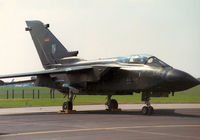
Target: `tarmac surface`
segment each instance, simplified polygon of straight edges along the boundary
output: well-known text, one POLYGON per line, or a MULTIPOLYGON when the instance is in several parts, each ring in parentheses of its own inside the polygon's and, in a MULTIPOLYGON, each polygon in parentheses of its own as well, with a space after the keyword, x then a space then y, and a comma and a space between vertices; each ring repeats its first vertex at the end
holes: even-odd
POLYGON ((155 112, 153 115, 149 116, 141 115, 140 110, 143 105, 137 105, 119 105, 123 110, 120 112, 107 112, 104 105, 91 105, 75 106, 77 112, 73 114, 58 114, 57 112, 61 107, 44 107, 20 108, 0 109, 0 140, 13 140, 11 139, 24 140, 46 139, 50 140, 53 139, 86 140, 100 140, 104 139, 115 140, 145 140, 149 139, 156 140, 167 140, 171 139, 182 140, 200 140, 200 104, 154 104, 155 112))

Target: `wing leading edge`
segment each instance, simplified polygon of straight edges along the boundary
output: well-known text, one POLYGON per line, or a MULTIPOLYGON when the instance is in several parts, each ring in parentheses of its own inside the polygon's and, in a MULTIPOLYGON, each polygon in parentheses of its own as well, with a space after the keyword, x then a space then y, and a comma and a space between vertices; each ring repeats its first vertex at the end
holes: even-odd
POLYGON ((9 78, 17 77, 21 77, 36 76, 44 75, 55 74, 59 74, 66 73, 70 72, 83 70, 92 69, 92 67, 90 66, 79 66, 75 67, 72 67, 60 69, 52 69, 40 71, 33 72, 23 73, 12 74, 6 75, 0 75, 0 79, 9 78))
POLYGON ((103 66, 97 65, 99 66, 77 66, 65 68, 59 69, 51 69, 39 71, 33 72, 22 73, 12 74, 4 75, 0 75, 0 79, 10 78, 19 77, 23 77, 36 76, 45 75, 58 74, 62 74, 67 73, 65 74, 76 72, 80 72, 84 70, 93 70, 95 71, 95 75, 100 78, 102 76, 106 73, 111 69, 117 69, 120 67, 113 66, 107 65, 109 66, 103 66))

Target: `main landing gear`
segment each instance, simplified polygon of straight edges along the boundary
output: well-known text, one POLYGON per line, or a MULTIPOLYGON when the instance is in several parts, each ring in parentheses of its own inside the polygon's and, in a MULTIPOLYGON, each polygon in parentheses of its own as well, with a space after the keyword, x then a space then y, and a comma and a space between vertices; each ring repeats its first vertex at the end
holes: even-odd
POLYGON ((62 108, 62 110, 63 112, 68 111, 72 111, 73 109, 73 96, 74 98, 73 93, 69 93, 68 96, 68 101, 64 102, 62 108))
POLYGON ((142 112, 143 115, 152 115, 154 113, 154 109, 153 108, 150 104, 150 100, 149 102, 150 98, 148 95, 148 93, 142 93, 142 101, 145 101, 146 106, 143 107, 141 112, 142 112))
POLYGON ((63 111, 70 110, 72 110, 73 109, 73 105, 72 101, 67 101, 65 102, 64 102, 62 107, 63 111))
POLYGON ((104 104, 107 105, 107 111, 120 111, 120 109, 118 109, 118 104, 117 100, 113 99, 111 99, 111 96, 113 95, 108 95, 107 100, 108 101, 104 104))

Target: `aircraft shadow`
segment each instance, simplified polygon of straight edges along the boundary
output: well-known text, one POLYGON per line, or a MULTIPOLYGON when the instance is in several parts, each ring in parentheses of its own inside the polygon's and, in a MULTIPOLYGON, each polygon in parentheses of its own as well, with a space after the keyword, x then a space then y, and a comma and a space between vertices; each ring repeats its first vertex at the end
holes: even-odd
MULTIPOLYGON (((100 110, 96 111, 95 110, 91 111, 78 111, 74 113, 70 114, 59 114, 55 112, 49 112, 33 113, 18 114, 2 115, 3 116, 20 116, 24 115, 22 116, 37 115, 75 115, 79 114, 84 115, 114 115, 112 114, 117 115, 138 115, 145 116, 143 115, 142 115, 140 110, 126 110, 118 112, 109 112, 105 110, 100 110)), ((174 109, 158 109, 154 111, 154 114, 150 115, 146 115, 149 116, 162 116, 177 117, 181 117, 196 118, 200 118, 200 115, 196 114, 193 114, 189 113, 191 114, 186 113, 183 111, 181 111, 186 109, 179 109, 178 112, 174 109)))
MULTIPOLYGON (((159 110, 155 110, 154 113, 155 114, 149 115, 146 116, 167 116, 171 117, 169 116, 176 117, 183 117, 196 118, 200 118, 200 115, 188 114, 176 112, 176 110, 174 109, 157 109, 159 110)), ((74 114, 101 114, 108 115, 112 114, 119 115, 140 115, 145 116, 143 115, 142 115, 140 110, 135 110, 116 112, 110 112, 103 110, 99 110, 101 111, 79 111, 74 114)))
POLYGON ((154 111, 156 112, 152 115, 155 116, 167 116, 171 117, 169 116, 176 117, 181 117, 196 118, 200 118, 200 115, 196 114, 192 114, 181 112, 181 110, 185 110, 184 109, 180 109, 180 112, 178 111, 177 113, 175 109, 159 109, 154 111))
POLYGON ((10 133, 0 133, 0 137, 2 135, 6 135, 10 133))

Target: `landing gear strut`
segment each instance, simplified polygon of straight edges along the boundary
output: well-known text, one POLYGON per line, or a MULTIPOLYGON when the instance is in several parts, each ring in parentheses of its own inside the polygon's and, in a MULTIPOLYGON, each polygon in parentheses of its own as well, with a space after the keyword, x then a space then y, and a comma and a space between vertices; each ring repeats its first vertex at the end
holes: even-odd
POLYGON ((73 94, 71 91, 68 95, 68 101, 64 102, 62 107, 63 111, 69 110, 73 110, 73 94))
POLYGON ((154 111, 153 107, 150 105, 150 100, 149 102, 150 98, 148 95, 148 93, 142 93, 142 101, 145 101, 146 106, 143 107, 141 112, 142 112, 143 115, 152 115, 154 111))
POLYGON ((111 96, 113 95, 108 95, 107 100, 108 101, 104 104, 107 105, 108 109, 108 111, 111 111, 119 109, 118 108, 118 104, 117 100, 113 99, 111 99, 111 96))

